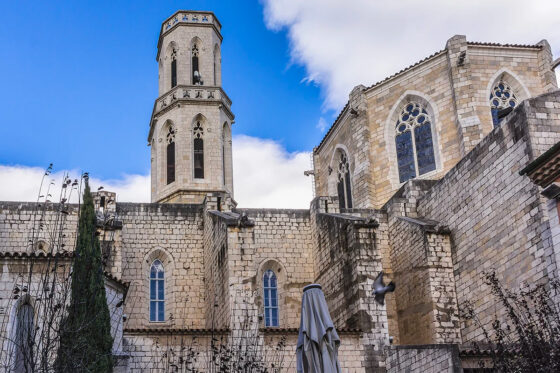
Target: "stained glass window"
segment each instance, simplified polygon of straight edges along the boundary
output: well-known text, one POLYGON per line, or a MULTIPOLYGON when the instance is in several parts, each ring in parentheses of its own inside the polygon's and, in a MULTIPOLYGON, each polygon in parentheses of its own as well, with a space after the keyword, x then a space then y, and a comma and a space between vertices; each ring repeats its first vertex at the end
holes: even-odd
POLYGON ((166 140, 167 144, 166 148, 167 164, 167 171, 166 169, 167 177, 167 185, 175 181, 175 129, 170 125, 167 135, 166 140))
POLYGON ((401 183, 434 170, 436 169, 433 140, 431 130, 432 122, 426 107, 416 102, 410 102, 402 110, 396 123, 396 135, 395 139, 397 159, 399 174, 399 180, 401 183))
POLYGON ((193 150, 194 154, 194 178, 204 179, 204 143, 203 139, 204 131, 201 124, 198 120, 193 128, 194 144, 193 150))
POLYGON ((348 160, 346 155, 343 151, 339 151, 340 157, 337 176, 337 189, 339 200, 339 206, 341 209, 348 208, 352 208, 351 182, 350 177, 350 170, 348 160))
POLYGON ((150 271, 150 307, 149 314, 151 322, 160 322, 165 321, 165 313, 164 280, 164 269, 160 260, 155 260, 152 264, 150 271))
POLYGON ((517 106, 518 100, 515 94, 512 89, 508 84, 501 80, 493 87, 493 88, 489 98, 493 123, 495 127, 499 125, 501 121, 511 110, 517 106))
POLYGON ((267 270, 264 274, 263 279, 264 301, 264 305, 265 327, 279 327, 278 306, 277 279, 275 273, 271 270, 267 270))

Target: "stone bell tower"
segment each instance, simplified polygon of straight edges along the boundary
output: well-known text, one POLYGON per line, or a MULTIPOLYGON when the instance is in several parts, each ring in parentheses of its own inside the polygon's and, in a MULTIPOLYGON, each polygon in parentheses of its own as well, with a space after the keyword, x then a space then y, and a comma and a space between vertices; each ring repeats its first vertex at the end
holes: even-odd
POLYGON ((232 154, 231 145, 231 126, 234 122, 234 116, 231 111, 231 101, 221 87, 221 24, 212 12, 186 11, 179 11, 163 22, 158 42, 156 59, 159 65, 159 97, 155 102, 150 122, 148 142, 151 147, 151 202, 188 203, 201 203, 208 192, 226 192, 233 196, 232 154))

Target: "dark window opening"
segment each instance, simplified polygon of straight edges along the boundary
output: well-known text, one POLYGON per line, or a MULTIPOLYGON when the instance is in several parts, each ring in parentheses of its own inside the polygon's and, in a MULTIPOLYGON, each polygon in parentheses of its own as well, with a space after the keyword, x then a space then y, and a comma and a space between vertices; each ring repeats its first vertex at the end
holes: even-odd
POLYGON ((199 52, 198 48, 195 44, 192 49, 192 56, 191 60, 192 64, 192 79, 193 85, 203 85, 202 77, 200 72, 199 69, 199 52))
POLYGON ((193 153, 194 157, 194 178, 203 179, 204 177, 204 148, 203 137, 204 131, 201 123, 197 121, 195 125, 193 130, 194 142, 193 153))
POLYGON ((34 314, 34 310, 31 304, 25 303, 18 308, 15 329, 15 357, 14 372, 32 372, 32 358, 34 355, 34 329, 33 324, 34 314))
POLYGON ((171 63, 171 86, 172 88, 176 86, 177 84, 177 63, 176 59, 173 59, 171 63))
POLYGON ((166 156, 167 160, 166 164, 167 184, 169 184, 175 181, 175 145, 174 141, 175 137, 175 129, 171 125, 168 130, 167 139, 166 156))
POLYGON ((202 179, 204 178, 204 156, 203 143, 203 139, 197 137, 194 141, 194 177, 202 179))
POLYGON ((340 151, 340 160, 338 169, 338 173, 337 190, 339 201, 339 208, 344 209, 346 208, 351 209, 353 206, 352 202, 351 189, 351 182, 350 177, 349 166, 346 154, 340 151))
POLYGON ((339 208, 342 209, 346 208, 346 205, 344 195, 344 185, 343 180, 339 180, 337 184, 337 189, 339 200, 339 208))
POLYGON ((175 181, 175 144, 174 142, 167 144, 167 184, 169 184, 175 181))

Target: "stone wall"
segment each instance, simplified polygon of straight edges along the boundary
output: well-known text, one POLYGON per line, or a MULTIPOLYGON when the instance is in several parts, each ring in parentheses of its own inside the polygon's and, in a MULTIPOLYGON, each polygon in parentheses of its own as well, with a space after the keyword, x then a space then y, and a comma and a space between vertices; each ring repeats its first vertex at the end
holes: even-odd
POLYGON ((118 218, 123 221, 123 227, 120 235, 123 261, 122 279, 130 284, 128 299, 125 306, 125 312, 128 317, 125 328, 156 327, 186 327, 201 328, 205 327, 206 311, 203 258, 203 222, 201 205, 145 204, 119 203, 116 210, 118 218), (149 274, 151 264, 157 259, 162 260, 165 272, 165 294, 166 298, 165 323, 154 323, 149 321, 149 274))
POLYGON ((205 328, 226 328, 230 327, 230 292, 228 276, 229 274, 229 261, 230 255, 228 241, 228 231, 226 226, 227 222, 223 217, 217 214, 207 211, 204 216, 205 220, 204 227, 204 285, 206 289, 206 294, 205 301, 207 314, 205 328))
POLYGON ((305 285, 313 282, 314 275, 313 268, 313 246, 309 214, 309 210, 242 209, 234 212, 246 215, 253 225, 245 227, 229 226, 229 264, 232 268, 229 273, 229 284, 230 288, 239 287, 240 291, 253 297, 258 316, 263 314, 263 298, 262 289, 264 272, 269 269, 275 272, 278 282, 279 308, 279 327, 284 328, 290 328, 299 327, 302 290, 305 285))
POLYGON ((54 249, 68 250, 72 251, 76 235, 78 205, 64 205, 69 214, 60 214, 60 204, 41 204, 26 202, 0 202, 0 252, 32 253, 41 252, 45 253, 50 252, 54 243, 59 241, 51 236, 60 231, 64 236, 61 242, 66 246, 62 248, 56 247, 54 249))
MULTIPOLYGON (((53 365, 58 348, 58 338, 55 334, 49 337, 45 330, 56 330, 59 326, 63 313, 58 306, 70 303, 71 287, 70 277, 72 264, 72 258, 68 255, 53 256, 41 255, 15 256, 3 253, 1 254, 0 277, 0 343, 2 350, 0 357, 0 371, 12 371, 7 368, 13 365, 15 347, 14 343, 17 311, 22 304, 29 304, 33 307, 34 315, 32 337, 35 342, 33 360, 36 364, 40 363, 43 355, 47 356, 49 366, 53 365), (55 292, 48 291, 53 283, 57 287, 55 292), (45 301, 49 298, 52 303, 45 301)), ((125 288, 123 284, 110 278, 105 277, 105 288, 110 317, 111 333, 113 340, 113 355, 118 356, 123 355, 123 329, 122 308, 119 304, 123 299, 125 288)))
POLYGON ((392 346, 386 349, 387 361, 387 373, 398 373, 402 372, 413 373, 458 373, 462 372, 461 363, 459 356, 459 349, 456 345, 437 344, 439 345, 405 346, 392 346))
POLYGON ((402 108, 411 99, 427 106, 434 127, 432 131, 437 169, 419 177, 433 180, 441 178, 493 129, 488 97, 494 84, 502 79, 513 88, 519 101, 556 89, 557 85, 554 77, 550 73, 551 56, 549 43, 543 41, 536 45, 516 45, 503 46, 484 43, 467 42, 466 37, 459 35, 448 40, 445 49, 368 88, 357 86, 351 93, 348 103, 321 143, 314 151, 316 196, 336 196, 337 192, 332 180, 336 175, 336 161, 333 166, 333 156, 338 149, 345 149, 350 161, 355 208, 379 208, 403 185, 399 181, 394 138, 396 119, 402 108))
MULTIPOLYGON (((417 206, 418 216, 439 221, 449 227, 453 244, 452 255, 459 308, 464 308, 467 303, 474 305, 477 316, 488 327, 496 315, 502 315, 503 311, 498 303, 493 301, 488 288, 484 283, 483 275, 485 271, 496 271, 500 280, 507 288, 517 288, 525 281, 531 284, 546 281, 549 276, 556 276, 557 268, 551 237, 548 210, 537 188, 528 177, 517 174, 523 167, 538 156, 551 144, 560 140, 560 92, 556 91, 527 101, 507 117, 505 121, 485 138, 439 182, 418 199, 417 206)), ((462 330, 463 343, 481 338, 480 331, 475 325, 467 323, 462 330)))
POLYGON ((460 343, 459 315, 456 300, 455 285, 449 232, 446 227, 438 226, 438 222, 404 217, 393 219, 390 228, 392 268, 395 281, 398 285, 395 292, 399 330, 398 343, 405 344, 460 343))
POLYGON ((382 268, 382 257, 376 232, 379 223, 373 211, 369 218, 337 213, 325 213, 325 202, 327 207, 334 202, 323 198, 316 198, 312 204, 312 212, 315 226, 317 245, 315 253, 316 282, 322 285, 333 322, 339 328, 355 328, 364 332, 362 339, 366 353, 366 361, 364 367, 369 371, 382 371, 384 366, 383 347, 389 343, 387 324, 387 313, 384 305, 380 305, 373 299, 373 281, 382 268))

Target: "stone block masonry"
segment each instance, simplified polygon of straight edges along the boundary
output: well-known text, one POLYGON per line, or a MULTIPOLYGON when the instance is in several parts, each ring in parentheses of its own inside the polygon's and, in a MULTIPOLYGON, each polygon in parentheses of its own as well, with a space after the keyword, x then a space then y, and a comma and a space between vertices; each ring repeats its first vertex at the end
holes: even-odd
MULTIPOLYGON (((545 151, 548 143, 560 140, 560 125, 559 108, 546 108, 546 102, 560 101, 560 92, 556 91, 526 101, 484 139, 443 178, 417 201, 417 215, 442 222, 450 229, 453 246, 452 258, 459 308, 463 307, 467 302, 475 305, 475 310, 485 325, 489 326, 496 314, 501 315, 502 311, 498 304, 488 301, 493 298, 484 283, 483 275, 485 271, 496 271, 500 279, 507 288, 518 288, 523 282, 538 283, 556 276, 556 249, 552 244, 548 212, 545 202, 538 189, 527 176, 521 176, 517 173, 527 164, 545 151), (547 115, 549 119, 544 121, 536 117, 539 112, 547 115)), ((466 324, 462 331, 463 343, 480 338, 481 331, 471 324, 466 324)))
POLYGON ((387 373, 399 373, 403 372, 412 373, 461 373, 462 371, 458 346, 454 345, 440 344, 436 345, 406 346, 392 346, 387 349, 387 373))

